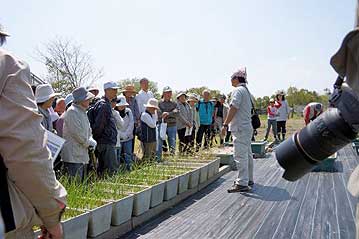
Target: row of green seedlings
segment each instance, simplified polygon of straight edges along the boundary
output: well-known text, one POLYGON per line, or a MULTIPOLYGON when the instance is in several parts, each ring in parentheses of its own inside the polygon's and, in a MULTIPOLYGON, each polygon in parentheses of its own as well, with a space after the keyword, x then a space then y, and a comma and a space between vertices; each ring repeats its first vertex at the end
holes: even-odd
POLYGON ((98 178, 94 175, 90 175, 83 181, 71 178, 64 175, 59 180, 67 190, 67 209, 62 218, 64 220, 75 217, 83 213, 84 211, 93 209, 102 206, 109 202, 121 199, 129 195, 133 194, 158 183, 193 170, 195 167, 190 167, 180 163, 176 165, 154 164, 149 163, 140 167, 135 166, 134 171, 122 171, 117 174, 110 176, 106 176, 102 178, 98 178))

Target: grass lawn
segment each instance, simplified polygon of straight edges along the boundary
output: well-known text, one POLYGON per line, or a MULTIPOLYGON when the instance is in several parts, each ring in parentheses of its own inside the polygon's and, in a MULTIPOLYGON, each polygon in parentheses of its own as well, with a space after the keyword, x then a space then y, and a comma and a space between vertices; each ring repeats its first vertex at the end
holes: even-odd
MULTIPOLYGON (((294 117, 289 119, 287 122, 287 131, 286 138, 290 137, 293 133, 299 130, 305 126, 304 120, 301 116, 294 115, 294 117)), ((257 130, 258 134, 256 137, 256 141, 261 141, 264 137, 266 132, 267 124, 267 117, 266 115, 262 115, 260 116, 261 122, 261 127, 257 130)), ((135 154, 141 159, 142 155, 140 147, 140 142, 136 137, 135 148, 135 154)), ((268 138, 269 141, 274 141, 272 130, 271 131, 268 138)), ((219 136, 218 134, 216 138, 217 140, 217 145, 219 145, 219 136)), ((164 157, 165 157, 169 154, 168 153, 164 152, 163 153, 164 157)), ((177 137, 177 146, 179 141, 177 137)), ((177 152, 178 150, 178 145, 176 150, 177 152)))
MULTIPOLYGON (((305 126, 304 120, 302 117, 298 116, 294 116, 294 117, 289 119, 287 122, 287 131, 286 138, 290 137, 294 132, 298 131, 305 126)), ((264 137, 266 132, 267 126, 267 117, 266 115, 262 115, 260 116, 261 122, 261 127, 257 130, 258 134, 256 137, 256 141, 261 141, 264 137)), ((268 139, 269 141, 273 141, 274 140, 272 132, 272 130, 271 129, 268 139)))

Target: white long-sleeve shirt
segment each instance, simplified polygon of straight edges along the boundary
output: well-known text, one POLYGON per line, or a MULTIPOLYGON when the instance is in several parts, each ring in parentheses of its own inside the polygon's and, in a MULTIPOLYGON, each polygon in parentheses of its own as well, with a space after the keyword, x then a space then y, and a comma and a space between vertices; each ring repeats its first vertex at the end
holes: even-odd
POLYGON ((144 92, 146 91, 140 90, 136 97, 136 99, 138 106, 140 114, 142 114, 146 110, 144 106, 144 104, 148 104, 147 103, 150 98, 154 98, 154 96, 152 92, 150 91, 144 92))
POLYGON ((123 119, 123 125, 118 131, 118 135, 117 140, 121 142, 125 142, 133 139, 134 120, 134 118, 131 109, 127 108, 125 110, 125 116, 123 119))
POLYGON ((115 121, 117 132, 117 138, 116 147, 120 147, 121 145, 121 143, 119 139, 119 132, 122 128, 124 124, 124 121, 120 115, 119 112, 113 109, 112 108, 112 112, 115 119, 115 121))
POLYGON ((152 128, 156 128, 156 124, 158 119, 157 112, 155 112, 151 117, 148 113, 144 112, 141 115, 141 121, 143 121, 146 125, 147 123, 148 127, 152 128))

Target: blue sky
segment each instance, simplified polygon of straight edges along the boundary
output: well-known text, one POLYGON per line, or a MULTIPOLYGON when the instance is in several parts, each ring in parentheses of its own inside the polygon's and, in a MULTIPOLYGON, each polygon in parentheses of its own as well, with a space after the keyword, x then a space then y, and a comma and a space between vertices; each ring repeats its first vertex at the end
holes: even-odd
POLYGON ((167 85, 177 90, 200 86, 206 86, 226 93, 231 90, 230 75, 241 66, 247 66, 249 87, 255 96, 271 95, 276 89, 285 89, 292 86, 321 91, 325 88, 331 86, 336 76, 329 64, 330 57, 338 48, 344 35, 354 27, 355 0, 270 0, 254 0, 250 1, 238 0, 201 0, 186 0, 178 1, 166 0, 91 1, 69 0, 55 1, 33 0, 31 1, 2 1, 0 21, 12 35, 5 47, 29 63, 33 72, 41 76, 46 72, 44 66, 35 59, 35 49, 58 36, 73 39, 92 55, 96 65, 104 68, 105 76, 97 85, 102 86, 104 81, 145 76, 158 83, 160 89, 167 85))

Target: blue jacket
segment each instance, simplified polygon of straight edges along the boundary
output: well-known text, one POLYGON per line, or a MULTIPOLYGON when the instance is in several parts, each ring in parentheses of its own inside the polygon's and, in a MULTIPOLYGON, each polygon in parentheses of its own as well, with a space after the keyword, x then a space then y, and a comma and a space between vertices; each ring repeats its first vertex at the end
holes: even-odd
POLYGON ((117 142, 117 130, 114 116, 113 115, 110 101, 106 98, 103 98, 95 104, 94 109, 94 121, 92 125, 91 124, 92 129, 93 137, 97 142, 99 144, 106 144, 115 146, 117 142))
POLYGON ((214 107, 214 103, 209 101, 208 102, 204 102, 204 100, 202 99, 197 103, 196 108, 199 113, 200 125, 211 125, 213 120, 214 107))

